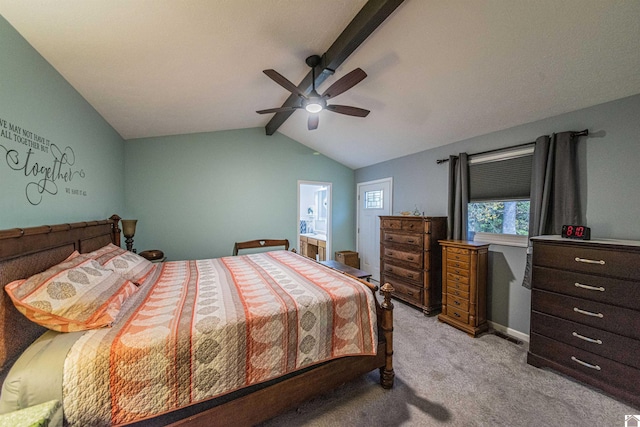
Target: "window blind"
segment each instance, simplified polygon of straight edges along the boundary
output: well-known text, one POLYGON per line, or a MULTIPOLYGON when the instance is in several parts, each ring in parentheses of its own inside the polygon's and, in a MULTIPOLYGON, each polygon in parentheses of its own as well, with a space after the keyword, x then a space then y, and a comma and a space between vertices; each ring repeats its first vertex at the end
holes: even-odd
POLYGON ((469 198, 471 202, 502 200, 521 200, 530 198, 530 188, 532 168, 532 153, 527 155, 511 158, 486 161, 473 161, 469 166, 469 198))

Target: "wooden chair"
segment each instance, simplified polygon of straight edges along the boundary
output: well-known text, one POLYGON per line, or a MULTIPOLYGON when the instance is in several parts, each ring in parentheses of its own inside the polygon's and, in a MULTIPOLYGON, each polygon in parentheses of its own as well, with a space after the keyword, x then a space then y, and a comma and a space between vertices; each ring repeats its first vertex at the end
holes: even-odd
POLYGON ((238 255, 238 250, 243 249, 264 248, 269 247, 284 246, 285 251, 289 249, 289 243, 288 239, 279 240, 275 239, 264 239, 260 240, 256 240, 241 242, 235 242, 233 252, 233 256, 238 255))

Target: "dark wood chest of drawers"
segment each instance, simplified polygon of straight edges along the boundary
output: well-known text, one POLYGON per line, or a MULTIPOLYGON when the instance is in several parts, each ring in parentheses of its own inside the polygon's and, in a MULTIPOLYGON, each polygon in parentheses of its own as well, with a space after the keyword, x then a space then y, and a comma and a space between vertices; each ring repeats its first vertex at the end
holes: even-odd
POLYGON ((442 248, 443 299, 441 312, 438 319, 466 332, 474 337, 488 329, 486 316, 488 252, 489 244, 479 243, 470 241, 450 240, 439 241, 442 248))
POLYGON ((434 314, 440 311, 442 298, 441 285, 441 256, 438 245, 438 239, 446 238, 446 217, 380 216, 381 229, 380 234, 380 284, 391 283, 395 289, 394 296, 410 304, 422 309, 425 314, 434 314))
POLYGON ((533 239, 533 273, 530 346, 527 360, 529 364, 539 367, 549 367, 632 403, 640 407, 640 242, 607 240, 581 241, 572 241, 554 236, 544 236, 533 239))

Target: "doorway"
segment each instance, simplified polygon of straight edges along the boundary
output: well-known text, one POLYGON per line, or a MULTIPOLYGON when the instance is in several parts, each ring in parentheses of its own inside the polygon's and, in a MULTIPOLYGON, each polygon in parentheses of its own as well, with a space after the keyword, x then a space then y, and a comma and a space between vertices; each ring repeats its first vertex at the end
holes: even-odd
POLYGON ((298 181, 298 210, 297 214, 298 222, 298 248, 300 254, 319 261, 331 259, 331 217, 332 195, 332 184, 328 182, 302 181, 298 181))
POLYGON ((357 208, 357 249, 360 259, 360 268, 368 273, 372 275, 373 280, 379 282, 380 278, 380 223, 379 216, 384 215, 391 215, 392 211, 392 177, 357 184, 358 199, 357 208))

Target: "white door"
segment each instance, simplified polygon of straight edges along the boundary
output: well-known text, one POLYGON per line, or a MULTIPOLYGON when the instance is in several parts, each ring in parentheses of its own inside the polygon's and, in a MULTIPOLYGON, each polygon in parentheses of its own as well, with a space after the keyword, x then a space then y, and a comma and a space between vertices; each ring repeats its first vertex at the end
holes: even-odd
POLYGON ((372 275, 372 279, 379 282, 380 278, 380 223, 379 216, 384 215, 391 215, 392 211, 392 177, 379 180, 366 182, 357 184, 358 198, 357 213, 358 217, 357 226, 357 249, 360 259, 360 269, 361 269, 372 275))

